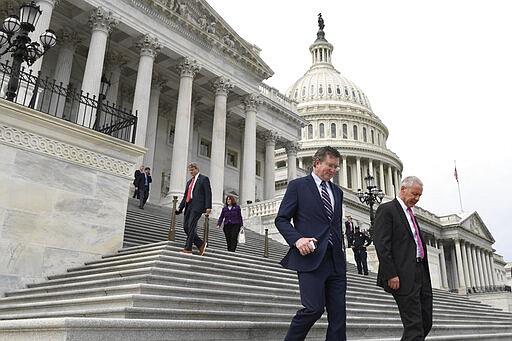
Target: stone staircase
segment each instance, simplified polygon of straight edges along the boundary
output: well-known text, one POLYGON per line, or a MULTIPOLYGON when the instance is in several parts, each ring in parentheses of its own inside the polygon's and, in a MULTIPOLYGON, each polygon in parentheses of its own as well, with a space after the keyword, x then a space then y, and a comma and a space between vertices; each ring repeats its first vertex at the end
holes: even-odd
MULTIPOLYGON (((50 277, 44 282, 32 284, 26 288, 10 292, 0 299, 0 340, 195 340, 282 340, 294 313, 300 306, 296 273, 281 268, 277 261, 286 251, 287 247, 274 241, 269 241, 269 258, 263 258, 263 238, 248 230, 246 244, 240 246, 236 253, 226 252, 223 233, 215 229, 215 221, 210 221, 209 236, 209 247, 203 256, 180 253, 184 240, 180 216, 176 233, 176 241, 167 241, 170 210, 150 205, 143 212, 131 204, 126 219, 125 248, 79 267, 69 269, 67 273, 50 277)), ((438 290, 434 291, 434 328, 427 340, 512 340, 512 315, 457 295, 438 290)), ((375 275, 365 276, 357 275, 353 265, 349 263, 347 298, 347 321, 348 339, 358 341, 366 340, 399 341, 402 327, 396 306, 391 296, 375 286, 375 275)), ((311 331, 308 340, 324 340, 327 322, 324 315, 311 331)))

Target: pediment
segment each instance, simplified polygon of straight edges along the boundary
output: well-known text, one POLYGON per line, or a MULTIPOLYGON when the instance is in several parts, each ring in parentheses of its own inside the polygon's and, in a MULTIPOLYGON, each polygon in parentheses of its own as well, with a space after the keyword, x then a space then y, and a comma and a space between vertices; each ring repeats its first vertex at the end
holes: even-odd
POLYGON ((223 54, 227 57, 241 63, 256 73, 262 80, 271 77, 274 73, 271 69, 262 59, 259 55, 260 49, 253 44, 251 44, 239 36, 215 10, 205 0, 137 0, 146 5, 141 7, 147 11, 157 11, 159 15, 153 16, 155 19, 159 19, 170 24, 176 24, 178 21, 180 30, 189 38, 194 37, 200 39, 214 49, 223 54))
POLYGON ((462 218, 459 225, 464 229, 471 232, 476 235, 482 238, 489 240, 493 242, 495 241, 492 235, 487 228, 485 224, 477 212, 476 211, 462 218))

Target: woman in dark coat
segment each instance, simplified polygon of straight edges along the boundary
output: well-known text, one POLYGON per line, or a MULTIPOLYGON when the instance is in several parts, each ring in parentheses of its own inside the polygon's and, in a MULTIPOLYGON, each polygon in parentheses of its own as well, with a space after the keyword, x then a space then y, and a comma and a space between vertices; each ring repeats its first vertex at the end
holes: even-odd
POLYGON ((224 222, 223 230, 226 238, 227 246, 228 251, 235 252, 238 242, 238 236, 240 229, 243 225, 243 221, 241 213, 241 209, 239 205, 238 206, 234 197, 229 194, 226 198, 225 205, 222 210, 216 227, 219 229, 223 222, 224 222))

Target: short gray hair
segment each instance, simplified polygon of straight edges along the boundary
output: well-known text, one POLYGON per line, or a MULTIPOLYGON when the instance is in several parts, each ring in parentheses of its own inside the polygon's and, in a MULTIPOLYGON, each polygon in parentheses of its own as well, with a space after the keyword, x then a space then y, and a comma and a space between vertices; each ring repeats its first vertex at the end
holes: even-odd
POLYGON ((414 176, 408 176, 401 180, 401 186, 403 186, 407 188, 411 187, 414 183, 418 183, 419 185, 423 187, 423 183, 422 182, 418 177, 414 176))
POLYGON ((197 164, 198 163, 193 162, 189 163, 189 164, 187 168, 194 168, 199 170, 199 168, 197 164))

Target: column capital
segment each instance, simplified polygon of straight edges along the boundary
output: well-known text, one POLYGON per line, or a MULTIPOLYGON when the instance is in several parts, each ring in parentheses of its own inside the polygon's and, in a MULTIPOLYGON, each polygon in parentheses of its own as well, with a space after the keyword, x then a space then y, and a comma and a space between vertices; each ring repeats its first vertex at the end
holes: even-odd
POLYGON ((100 30, 110 34, 114 28, 118 25, 119 19, 114 16, 112 12, 108 12, 101 7, 98 7, 91 12, 88 22, 89 26, 94 30, 100 30))
POLYGON ((164 79, 161 75, 157 74, 155 74, 152 79, 151 84, 152 82, 151 86, 154 90, 155 89, 161 90, 163 87, 167 83, 167 79, 164 79))
POLYGON ((200 67, 195 59, 188 57, 184 57, 180 62, 177 67, 177 69, 180 73, 181 78, 185 76, 194 78, 196 74, 200 69, 200 67))
POLYGON ((279 136, 278 132, 269 130, 266 130, 262 135, 262 137, 266 143, 271 143, 275 144, 279 138, 279 136))
POLYGON ((248 111, 255 111, 257 110, 257 106, 263 102, 260 99, 258 94, 250 94, 243 97, 243 102, 246 113, 248 111))
POLYGON ((156 37, 153 37, 148 34, 139 37, 135 45, 139 50, 140 48, 140 55, 143 56, 148 56, 154 58, 155 58, 161 48, 161 45, 156 37))
POLYGON ((63 29, 61 30, 60 30, 58 35, 59 39, 57 40, 57 44, 63 46, 68 46, 75 47, 81 43, 84 40, 82 36, 81 36, 75 31, 67 29, 63 29))
POLYGON ((296 155, 300 147, 298 142, 292 141, 294 142, 289 142, 285 144, 285 149, 287 154, 290 155, 296 155))
POLYGON ((216 96, 218 95, 222 95, 227 96, 230 90, 234 87, 230 79, 228 79, 222 76, 220 76, 213 81, 212 87, 214 91, 216 96))

